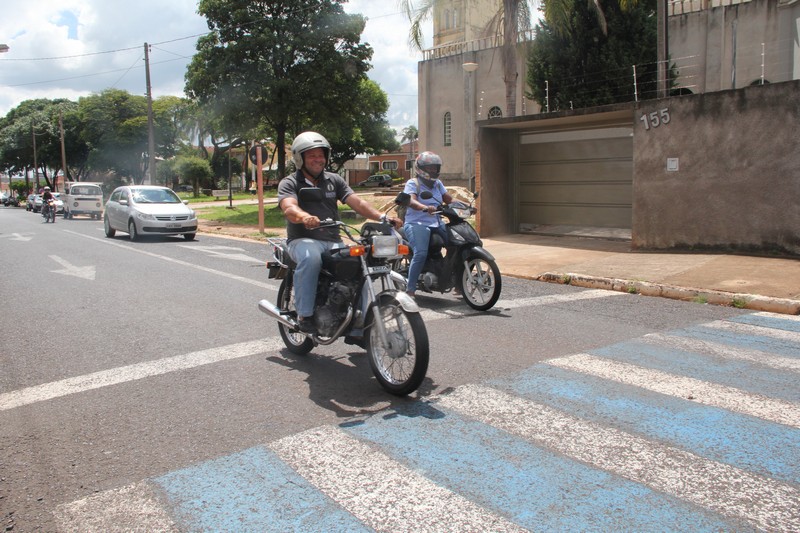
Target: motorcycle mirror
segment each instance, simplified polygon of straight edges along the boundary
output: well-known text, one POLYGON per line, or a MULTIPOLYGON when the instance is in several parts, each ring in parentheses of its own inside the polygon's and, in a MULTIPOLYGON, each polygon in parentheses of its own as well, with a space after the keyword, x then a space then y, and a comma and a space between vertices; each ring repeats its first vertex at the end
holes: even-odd
POLYGON ((317 187, 304 187, 298 192, 298 197, 301 202, 322 202, 324 198, 323 193, 321 189, 317 187))
POLYGON ((420 198, 425 199, 429 199, 433 198, 433 196, 431 192, 429 191, 422 191, 420 195, 420 198))
POLYGON ((477 192, 476 190, 473 194, 473 198, 477 199, 479 194, 478 190, 477 192))
POLYGON ((405 206, 409 205, 411 199, 410 195, 404 192, 400 192, 396 197, 394 201, 394 203, 398 205, 399 206, 405 206))

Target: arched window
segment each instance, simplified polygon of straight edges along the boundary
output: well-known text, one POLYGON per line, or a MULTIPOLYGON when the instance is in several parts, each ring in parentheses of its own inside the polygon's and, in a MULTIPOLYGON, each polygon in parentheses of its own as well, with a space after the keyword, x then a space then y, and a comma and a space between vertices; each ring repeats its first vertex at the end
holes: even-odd
POLYGON ((488 116, 489 119, 498 118, 502 118, 503 114, 501 108, 497 106, 494 106, 489 109, 488 116))
POLYGON ((444 25, 446 30, 449 30, 451 26, 450 27, 451 22, 450 15, 450 11, 445 9, 444 14, 444 20, 445 24, 444 25))
POLYGON ((454 28, 459 28, 461 25, 461 10, 459 9, 455 9, 453 15, 453 22, 454 28))
POLYGON ((443 127, 444 135, 443 142, 445 146, 452 146, 451 127, 451 113, 447 111, 444 115, 443 127))

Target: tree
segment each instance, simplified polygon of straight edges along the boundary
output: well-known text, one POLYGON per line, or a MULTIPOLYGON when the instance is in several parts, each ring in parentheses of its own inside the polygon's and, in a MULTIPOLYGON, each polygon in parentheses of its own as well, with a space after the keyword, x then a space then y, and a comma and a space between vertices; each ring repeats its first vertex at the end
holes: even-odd
POLYGON ((655 12, 656 0, 647 0, 625 11, 617 4, 610 3, 605 7, 604 19, 607 23, 607 33, 598 25, 592 9, 580 0, 576 0, 565 30, 557 30, 545 20, 536 27, 536 36, 528 56, 528 97, 534 99, 543 107, 547 106, 546 81, 549 82, 549 106, 551 110, 594 106, 633 100, 632 65, 636 65, 637 85, 639 96, 644 90, 655 91, 657 78, 656 21, 655 12))
MULTIPOLYGON (((517 65, 517 47, 519 30, 529 30, 531 22, 531 16, 529 4, 526 0, 502 0, 498 10, 494 17, 490 20, 485 29, 487 35, 495 34, 503 37, 502 52, 503 76, 506 99, 506 116, 511 117, 516 116, 516 90, 518 78, 517 65)), ((409 42, 413 47, 421 50, 423 46, 422 37, 422 24, 438 12, 439 8, 444 4, 445 0, 399 0, 399 4, 411 23, 409 42)))
POLYGON ((177 157, 174 164, 174 168, 179 176, 192 183, 196 195, 202 181, 209 178, 213 175, 208 161, 198 156, 187 156, 183 155, 177 157))
POLYGON ((96 170, 112 170, 120 176, 129 178, 135 183, 142 183, 147 169, 148 132, 147 121, 147 105, 145 96, 135 96, 119 89, 108 89, 100 93, 81 98, 78 103, 80 115, 83 125, 82 138, 90 145, 89 164, 96 170))
POLYGON ((197 11, 205 17, 212 32, 198 40, 197 49, 186 75, 186 94, 204 108, 220 131, 252 132, 256 139, 272 137, 277 149, 279 175, 285 175, 285 147, 287 139, 309 125, 325 125, 335 129, 335 123, 360 106, 341 104, 359 101, 372 53, 371 47, 359 41, 366 22, 362 16, 345 14, 340 0, 200 0, 197 11))

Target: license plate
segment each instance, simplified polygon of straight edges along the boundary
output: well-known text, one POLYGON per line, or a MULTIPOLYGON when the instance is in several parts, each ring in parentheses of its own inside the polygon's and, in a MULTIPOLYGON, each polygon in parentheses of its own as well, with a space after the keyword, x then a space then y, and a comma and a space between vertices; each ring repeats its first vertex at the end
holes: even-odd
POLYGON ((168 223, 167 225, 166 223, 166 228, 171 228, 169 229, 176 228, 180 228, 181 226, 181 224, 175 223, 168 223))
POLYGON ((376 266, 369 269, 370 273, 374 274, 381 273, 387 273, 391 270, 389 266, 376 266))

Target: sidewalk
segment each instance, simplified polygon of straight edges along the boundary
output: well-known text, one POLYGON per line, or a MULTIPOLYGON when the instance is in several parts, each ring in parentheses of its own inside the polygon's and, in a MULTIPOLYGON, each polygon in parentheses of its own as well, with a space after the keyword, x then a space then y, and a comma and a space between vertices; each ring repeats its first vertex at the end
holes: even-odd
MULTIPOLYGON (((564 235, 511 234, 483 239, 484 247, 494 256, 503 275, 556 283, 567 283, 577 286, 606 289, 651 296, 655 296, 795 315, 800 314, 800 259, 761 257, 726 254, 692 253, 667 253, 631 251, 629 240, 617 238, 599 238, 564 235)), ((258 232, 258 228, 225 228, 215 223, 212 229, 201 223, 201 232, 242 237, 258 232)), ((227 205, 227 200, 202 205, 227 205)), ((254 200, 240 203, 258 203, 254 200)))
POLYGON ((495 256, 502 274, 530 279, 627 292, 723 305, 735 305, 743 308, 789 314, 800 314, 800 259, 758 257, 727 254, 670 253, 631 251, 629 241, 585 237, 512 234, 484 239, 484 247, 495 256))

